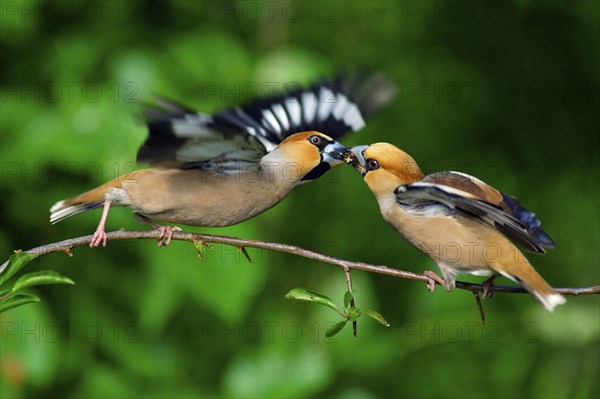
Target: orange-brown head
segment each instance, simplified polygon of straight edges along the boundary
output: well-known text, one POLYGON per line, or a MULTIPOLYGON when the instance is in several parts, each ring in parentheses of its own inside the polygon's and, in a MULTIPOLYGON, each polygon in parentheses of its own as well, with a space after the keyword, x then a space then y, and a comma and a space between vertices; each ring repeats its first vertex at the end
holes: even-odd
POLYGON ((266 155, 261 163, 264 167, 268 167, 272 170, 282 174, 285 180, 298 183, 311 181, 317 179, 333 167, 337 166, 344 163, 341 153, 346 148, 330 137, 322 133, 314 131, 293 134, 284 140, 270 153, 266 155))
POLYGON ((394 191, 398 186, 417 181, 425 177, 418 165, 412 157, 392 144, 386 143, 376 143, 368 146, 359 146, 350 148, 345 154, 345 160, 357 169, 363 176, 365 181, 376 197, 387 195, 393 195, 394 191))

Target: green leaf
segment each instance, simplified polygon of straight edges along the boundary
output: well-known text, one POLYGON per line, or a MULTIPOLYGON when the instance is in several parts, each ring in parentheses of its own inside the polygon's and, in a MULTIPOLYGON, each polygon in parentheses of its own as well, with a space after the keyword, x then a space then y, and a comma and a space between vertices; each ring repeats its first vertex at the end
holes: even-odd
POLYGON ((0 301, 0 313, 1 313, 10 309, 30 303, 40 302, 40 298, 34 295, 26 294, 17 294, 0 301))
POLYGON ((344 297, 344 305, 345 309, 348 309, 350 305, 351 300, 353 299, 354 294, 354 290, 353 288, 352 292, 348 291, 345 292, 344 297))
POLYGON ((334 302, 329 298, 317 293, 306 289, 300 288, 294 288, 288 292, 285 296, 285 298, 311 302, 320 304, 328 307, 338 312, 338 309, 334 302))
POLYGON ((327 338, 332 337, 341 331, 345 326, 348 320, 344 320, 337 323, 326 329, 326 331, 325 335, 327 338))
POLYGON ((370 317, 386 327, 390 326, 389 322, 379 313, 375 311, 371 310, 366 310, 368 311, 364 311, 361 313, 370 317))
POLYGON ((1 285, 10 278, 24 266, 30 262, 38 256, 37 254, 24 252, 20 251, 15 251, 15 254, 10 257, 6 268, 0 275, 0 285, 1 285))
POLYGON ((347 309, 347 316, 349 320, 354 321, 358 319, 361 315, 362 313, 359 308, 354 307, 350 307, 352 308, 347 309))
POLYGON ((39 285, 58 284, 75 284, 72 280, 54 271, 47 270, 43 271, 28 273, 23 275, 18 278, 13 287, 11 291, 13 293, 19 290, 30 287, 39 285))

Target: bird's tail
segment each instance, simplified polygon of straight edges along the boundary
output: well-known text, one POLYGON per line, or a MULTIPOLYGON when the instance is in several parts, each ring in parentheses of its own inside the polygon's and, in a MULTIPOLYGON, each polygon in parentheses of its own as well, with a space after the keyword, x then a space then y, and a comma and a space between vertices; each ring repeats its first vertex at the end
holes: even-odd
POLYGON ((60 201, 54 204, 50 209, 50 222, 54 224, 74 215, 102 206, 105 201, 105 195, 110 188, 121 188, 121 184, 127 175, 124 175, 108 182, 100 186, 72 198, 60 201))
POLYGON ((554 308, 559 305, 566 303, 565 297, 560 294, 553 289, 538 273, 534 271, 539 280, 537 289, 534 290, 531 285, 522 281, 523 286, 534 295, 534 296, 548 311, 553 312, 554 308), (539 286, 542 282, 545 286, 541 290, 539 286))
POLYGON ((521 258, 516 262, 512 263, 507 267, 506 263, 491 265, 493 268, 506 277, 523 285, 548 311, 552 312, 556 306, 566 303, 566 299, 547 283, 543 278, 533 267, 525 257, 518 250, 517 255, 521 258))

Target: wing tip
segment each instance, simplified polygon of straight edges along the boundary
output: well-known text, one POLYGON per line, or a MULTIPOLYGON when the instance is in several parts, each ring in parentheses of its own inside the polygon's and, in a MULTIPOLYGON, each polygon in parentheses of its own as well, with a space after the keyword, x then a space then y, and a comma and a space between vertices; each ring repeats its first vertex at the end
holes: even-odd
POLYGON ((504 193, 501 193, 503 197, 503 201, 509 208, 512 212, 515 218, 516 218, 524 225, 540 247, 551 249, 556 247, 555 243, 552 239, 541 226, 541 221, 537 218, 534 213, 522 207, 517 199, 504 193))

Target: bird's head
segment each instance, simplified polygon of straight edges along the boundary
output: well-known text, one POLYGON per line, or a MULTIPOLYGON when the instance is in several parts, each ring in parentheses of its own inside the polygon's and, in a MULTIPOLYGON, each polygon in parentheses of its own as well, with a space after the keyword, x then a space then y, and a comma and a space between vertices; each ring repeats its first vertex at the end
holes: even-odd
POLYGON ((263 160, 267 163, 271 164, 273 170, 277 171, 286 181, 294 183, 301 183, 311 181, 317 179, 333 167, 337 166, 344 163, 342 156, 345 147, 330 137, 320 132, 313 131, 293 134, 284 140, 270 153, 263 160))
POLYGON ((393 194, 395 189, 399 186, 423 179, 424 176, 418 165, 412 157, 392 144, 386 143, 375 143, 375 144, 359 146, 348 148, 343 152, 342 156, 345 162, 353 166, 363 177, 366 183, 376 196, 393 194))

